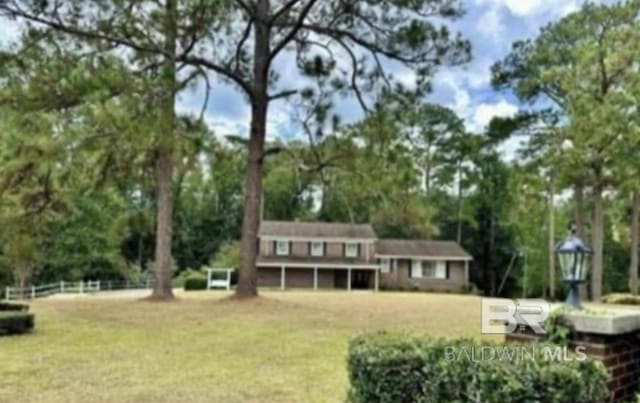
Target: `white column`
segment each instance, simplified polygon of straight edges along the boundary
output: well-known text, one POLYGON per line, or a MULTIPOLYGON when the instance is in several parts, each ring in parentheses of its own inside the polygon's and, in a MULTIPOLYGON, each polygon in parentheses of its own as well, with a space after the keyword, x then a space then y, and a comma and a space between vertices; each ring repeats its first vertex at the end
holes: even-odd
POLYGON ((79 293, 82 294, 83 292, 83 281, 80 281, 79 284, 79 293))
POLYGON ((63 293, 65 292, 65 288, 64 281, 63 279, 60 283, 60 292, 63 293))
POLYGON ((350 291, 351 291, 351 267, 348 267, 347 270, 347 290, 350 291))
POLYGON ((31 288, 31 299, 35 299, 35 286, 32 285, 31 288))
POLYGON ((314 280, 313 287, 314 285, 314 290, 317 290, 318 288, 318 267, 314 267, 314 280))
POLYGON ((212 274, 212 270, 208 269, 207 270, 207 290, 211 289, 211 282, 212 274))
POLYGON ((378 291, 379 287, 379 269, 376 269, 375 272, 374 283, 375 281, 375 291, 378 291))
POLYGON ((285 266, 281 266, 281 290, 285 290, 285 266))
POLYGON ((464 264, 465 276, 465 286, 468 287, 469 285, 469 261, 467 260, 466 259, 464 264))
POLYGON ((228 269, 227 271, 226 282, 226 287, 227 291, 230 290, 231 271, 231 269, 228 269))

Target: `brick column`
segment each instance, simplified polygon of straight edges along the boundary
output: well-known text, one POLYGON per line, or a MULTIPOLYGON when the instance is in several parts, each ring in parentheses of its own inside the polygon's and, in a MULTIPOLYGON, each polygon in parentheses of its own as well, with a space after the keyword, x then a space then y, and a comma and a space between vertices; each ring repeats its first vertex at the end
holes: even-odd
MULTIPOLYGON (((611 377, 608 383, 612 401, 617 402, 635 401, 635 395, 640 392, 640 330, 616 334, 599 334, 590 332, 574 331, 571 336, 569 346, 572 350, 580 346, 584 347, 584 352, 591 358, 600 360, 607 369, 611 377)), ((517 332, 506 335, 506 342, 531 343, 539 340, 544 336, 535 334, 530 328, 521 326, 517 332)))

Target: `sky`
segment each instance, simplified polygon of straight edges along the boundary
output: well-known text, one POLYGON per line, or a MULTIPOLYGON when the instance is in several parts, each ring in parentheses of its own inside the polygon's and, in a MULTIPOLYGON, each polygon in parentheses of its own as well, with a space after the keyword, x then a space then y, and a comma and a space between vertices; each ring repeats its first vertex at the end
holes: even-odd
MULTIPOLYGON (((460 67, 442 67, 432 79, 433 91, 426 100, 449 107, 464 119, 467 129, 474 132, 481 132, 494 116, 506 117, 515 114, 521 106, 512 94, 494 91, 490 84, 490 66, 507 55, 513 42, 520 39, 534 38, 543 26, 579 9, 583 0, 462 0, 466 15, 452 24, 453 29, 462 33, 472 44, 472 62, 460 67)), ((213 89, 206 115, 207 120, 219 135, 232 134, 247 135, 250 109, 242 97, 233 87, 218 84, 213 89)), ((299 130, 292 124, 289 104, 284 100, 273 104, 269 111, 268 138, 290 139, 300 136, 299 130)), ((337 103, 336 110, 346 124, 362 118, 362 112, 354 99, 343 99, 337 103)), ((201 107, 202 97, 195 92, 182 95, 177 109, 188 112, 201 107)), ((296 73, 285 60, 275 64, 281 76, 295 82, 296 73)), ((398 78, 412 74, 399 68, 395 73, 398 78)), ((512 153, 517 144, 505 144, 505 152, 512 153)))
MULTIPOLYGON (((466 15, 452 24, 453 29, 462 33, 472 44, 472 62, 460 67, 442 67, 432 79, 433 91, 426 100, 448 106, 464 119, 467 129, 474 132, 481 132, 493 117, 499 116, 503 117, 515 114, 521 106, 511 94, 494 91, 490 84, 490 66, 508 54, 511 44, 516 40, 536 37, 541 27, 579 8, 583 0, 462 0, 466 15)), ((218 135, 247 135, 250 115, 248 104, 241 94, 232 86, 222 83, 214 83, 205 113, 206 120, 218 135)), ((291 120, 291 104, 284 99, 271 104, 267 129, 268 138, 292 139, 301 135, 291 120)), ((203 103, 204 88, 200 86, 179 96, 177 107, 178 112, 199 113, 203 103)), ((353 98, 340 100, 336 105, 336 111, 346 124, 362 118, 362 112, 353 98)), ((299 76, 288 54, 275 60, 275 67, 285 84, 294 85, 299 76)), ((0 41, 4 41, 13 36, 16 30, 13 22, 0 20, 0 41)), ((411 72, 396 67, 396 77, 411 78, 411 72)), ((515 144, 506 144, 507 151, 515 148, 515 144)))

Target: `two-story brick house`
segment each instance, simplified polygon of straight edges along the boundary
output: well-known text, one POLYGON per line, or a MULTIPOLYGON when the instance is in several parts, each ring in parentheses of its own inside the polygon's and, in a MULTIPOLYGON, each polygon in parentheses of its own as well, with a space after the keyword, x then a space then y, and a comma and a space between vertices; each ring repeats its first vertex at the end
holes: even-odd
POLYGON ((330 289, 378 289, 381 285, 388 288, 409 289, 413 288, 456 291, 468 283, 470 255, 454 242, 415 240, 379 240, 370 224, 262 221, 259 232, 258 285, 263 287, 330 289))

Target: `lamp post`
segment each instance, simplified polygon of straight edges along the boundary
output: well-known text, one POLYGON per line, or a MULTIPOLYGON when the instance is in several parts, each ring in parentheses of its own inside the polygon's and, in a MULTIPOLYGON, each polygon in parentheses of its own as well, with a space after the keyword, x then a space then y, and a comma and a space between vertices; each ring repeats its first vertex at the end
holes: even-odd
POLYGON ((583 242, 576 234, 575 226, 571 225, 570 234, 567 238, 556 245, 555 252, 561 268, 563 280, 567 285, 569 290, 568 295, 566 300, 566 304, 577 309, 581 309, 580 300, 578 289, 579 284, 586 280, 586 276, 590 268, 591 261, 591 257, 593 253, 592 249, 583 242))

